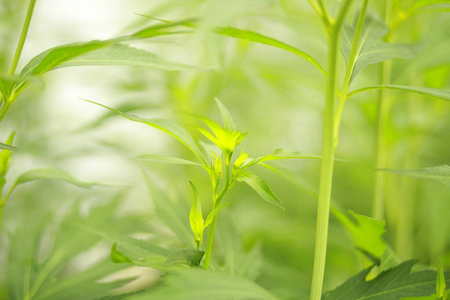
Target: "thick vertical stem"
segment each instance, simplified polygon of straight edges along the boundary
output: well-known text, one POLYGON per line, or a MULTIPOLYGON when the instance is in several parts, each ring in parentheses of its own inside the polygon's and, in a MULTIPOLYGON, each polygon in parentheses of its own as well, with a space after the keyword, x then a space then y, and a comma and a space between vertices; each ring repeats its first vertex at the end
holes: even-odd
POLYGON ((10 76, 14 75, 24 46, 27 35, 31 20, 34 10, 36 2, 36 0, 30 0, 30 1, 27 13, 19 40, 13 59, 10 67, 8 71, 8 76, 10 76))

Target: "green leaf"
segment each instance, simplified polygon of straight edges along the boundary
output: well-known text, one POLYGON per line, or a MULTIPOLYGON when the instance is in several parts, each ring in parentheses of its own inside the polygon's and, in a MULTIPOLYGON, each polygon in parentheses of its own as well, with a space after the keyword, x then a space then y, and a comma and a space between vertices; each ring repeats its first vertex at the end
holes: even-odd
POLYGON ((266 290, 252 281, 241 277, 217 271, 215 272, 198 268, 182 269, 174 271, 172 274, 165 276, 163 285, 157 289, 149 290, 143 293, 129 298, 131 300, 179 300, 183 299, 208 300, 214 299, 217 300, 227 300, 231 299, 238 300, 276 300, 279 299, 266 290))
POLYGON ((412 8, 412 9, 416 9, 424 7, 429 5, 440 4, 450 4, 450 0, 416 0, 412 8))
POLYGON ((200 164, 192 161, 174 157, 170 157, 154 155, 142 155, 135 158, 142 161, 150 161, 166 163, 172 164, 183 165, 190 165, 203 166, 200 164))
POLYGON ((326 75, 326 72, 320 64, 310 55, 305 52, 298 49, 283 42, 252 31, 244 30, 239 29, 231 27, 220 27, 215 30, 215 32, 222 35, 249 41, 267 45, 282 49, 288 51, 297 55, 305 59, 312 64, 324 74, 326 75))
POLYGON ((205 253, 203 250, 193 249, 184 249, 170 254, 165 262, 164 267, 165 271, 181 268, 186 268, 199 267, 201 261, 205 253))
POLYGON ((406 297, 413 297, 428 296, 435 292, 436 272, 429 270, 420 271, 411 273, 411 269, 415 262, 413 261, 406 261, 396 267, 383 272, 370 281, 366 281, 366 277, 372 268, 367 268, 332 291, 325 294, 322 300, 362 300, 366 299, 375 300, 394 300, 406 297))
POLYGON ((321 156, 317 155, 309 154, 305 154, 300 152, 294 151, 286 151, 282 149, 277 149, 271 154, 267 155, 258 157, 249 161, 249 162, 243 165, 242 168, 246 168, 254 165, 260 163, 267 161, 283 159, 321 159, 321 156))
POLYGON ((117 250, 117 243, 114 243, 111 249, 110 257, 113 262, 116 263, 132 263, 132 260, 126 256, 122 253, 117 250))
POLYGON ((189 182, 192 188, 194 196, 192 205, 189 216, 190 224, 192 231, 194 234, 194 238, 198 248, 202 245, 204 226, 204 221, 202 213, 201 203, 199 199, 197 190, 195 186, 192 182, 189 182))
POLYGON ((397 174, 423 179, 427 179, 437 181, 445 185, 450 188, 450 165, 439 165, 439 166, 424 168, 425 169, 407 170, 400 170, 384 169, 380 169, 380 171, 384 171, 397 174))
POLYGON ((444 299, 447 297, 446 292, 446 284, 445 279, 443 263, 439 257, 438 264, 437 272, 436 289, 436 293, 439 298, 444 299))
MULTIPOLYGON (((359 46, 358 45, 356 60, 355 64, 353 68, 350 82, 368 65, 379 63, 393 58, 410 59, 415 56, 415 46, 411 45, 393 44, 382 41, 382 38, 389 32, 389 28, 382 22, 373 17, 367 16, 365 22, 359 46)), ((352 46, 353 37, 355 32, 355 27, 346 26, 343 31, 341 50, 347 62, 348 61, 352 46)))
POLYGON ((348 230, 352 237, 355 246, 365 253, 369 253, 380 260, 386 249, 386 244, 382 238, 382 237, 385 232, 385 222, 376 220, 363 215, 357 214, 351 211, 349 211, 351 218, 336 209, 332 208, 333 213, 348 230))
POLYGON ((226 203, 228 204, 221 205, 217 207, 212 210, 211 211, 208 215, 204 223, 204 226, 202 227, 206 228, 211 224, 215 216, 224 208, 232 204, 230 203, 226 203))
POLYGON ((236 179, 237 181, 246 183, 262 197, 266 201, 284 210, 284 207, 282 203, 270 188, 265 181, 252 172, 246 171, 242 171, 237 174, 236 179))
POLYGON ((97 105, 103 107, 120 115, 132 121, 141 123, 149 125, 157 129, 169 134, 175 138, 188 148, 192 152, 197 156, 203 164, 206 164, 206 155, 203 149, 199 147, 192 137, 182 126, 175 122, 166 119, 156 118, 142 118, 137 116, 124 113, 120 111, 90 100, 84 100, 97 105))
POLYGON ((229 111, 219 99, 215 98, 215 100, 219 108, 222 118, 224 126, 227 130, 232 132, 235 131, 236 131, 236 127, 229 111))
POLYGON ((56 68, 79 66, 97 66, 120 65, 154 68, 172 71, 195 70, 203 70, 200 68, 169 61, 158 56, 150 52, 123 44, 112 44, 112 45, 88 52, 65 61, 56 68))
POLYGON ((448 101, 450 101, 450 90, 438 89, 423 87, 404 86, 394 85, 380 85, 376 86, 372 86, 359 89, 352 92, 348 94, 348 98, 352 96, 359 93, 371 90, 382 89, 389 89, 394 90, 405 91, 419 94, 436 98, 448 101))
POLYGON ((7 144, 1 143, 0 143, 0 149, 12 150, 14 151, 21 150, 18 148, 7 144))
POLYGON ((8 138, 6 142, 6 144, 0 143, 0 148, 3 149, 0 153, 0 178, 3 179, 1 184, 0 185, 0 191, 3 187, 5 183, 6 182, 4 178, 9 169, 10 162, 11 156, 11 150, 18 150, 18 149, 10 145, 13 143, 15 132, 12 132, 8 138))

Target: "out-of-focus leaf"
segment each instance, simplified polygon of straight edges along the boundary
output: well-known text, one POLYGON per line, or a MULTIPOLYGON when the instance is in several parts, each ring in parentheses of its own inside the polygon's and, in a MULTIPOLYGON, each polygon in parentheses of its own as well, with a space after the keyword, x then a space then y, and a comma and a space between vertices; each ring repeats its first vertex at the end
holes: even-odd
POLYGON ((6 144, 0 143, 0 148, 3 149, 0 153, 0 192, 6 182, 4 178, 9 169, 10 162, 11 156, 11 150, 18 150, 18 149, 12 146, 11 146, 13 142, 15 134, 15 132, 12 132, 8 138, 6 142, 6 144))
POLYGON ((7 144, 1 143, 0 143, 0 149, 12 150, 14 151, 21 150, 18 148, 7 144))
POLYGON ((175 271, 171 274, 165 276, 163 286, 129 298, 131 300, 162 300, 179 300, 183 299, 208 300, 214 299, 219 300, 230 300, 228 299, 241 300, 255 299, 262 300, 276 300, 277 298, 269 292, 250 280, 229 274, 205 270, 197 268, 195 269, 182 269, 175 271))
POLYGON ((448 101, 450 101, 450 90, 438 89, 422 87, 405 86, 393 85, 381 85, 377 86, 372 86, 359 89, 352 92, 348 94, 348 98, 356 94, 367 91, 379 89, 387 89, 403 91, 415 93, 436 98, 448 101))
POLYGON ((191 165, 202 166, 201 164, 188 160, 174 157, 170 157, 154 155, 142 155, 135 158, 142 161, 150 161, 166 163, 172 164, 183 165, 191 165))
POLYGON ((416 9, 424 7, 429 5, 440 4, 450 4, 450 0, 416 0, 414 4, 412 8, 412 9, 416 9))
POLYGON ((170 254, 164 264, 164 270, 167 271, 182 268, 186 268, 199 267, 201 261, 203 257, 205 252, 203 250, 193 249, 184 249, 170 254))
POLYGON ((122 253, 117 250, 117 243, 114 243, 111 250, 110 256, 111 260, 115 263, 132 263, 132 260, 126 256, 122 253))
POLYGON ((89 52, 75 57, 66 61, 58 66, 57 68, 80 66, 90 66, 121 65, 154 68, 173 71, 198 70, 206 70, 200 68, 170 61, 162 58, 150 52, 123 44, 113 44, 96 50, 94 50, 89 52))
POLYGON ((394 252, 390 247, 388 244, 382 256, 381 257, 380 263, 378 267, 378 273, 380 273, 387 270, 392 268, 398 265, 399 261, 394 252))
MULTIPOLYGON (((367 65, 375 64, 393 58, 410 59, 415 56, 415 46, 411 45, 393 44, 382 41, 382 39, 390 30, 380 21, 372 17, 368 16, 365 21, 365 23, 360 41, 360 45, 358 47, 356 61, 352 71, 351 79, 350 83, 367 65)), ((353 37, 355 32, 355 27, 347 26, 343 32, 341 50, 346 60, 348 61, 352 46, 353 37)))
POLYGON ((227 130, 232 131, 230 132, 236 131, 236 127, 230 113, 223 103, 218 99, 216 97, 215 100, 219 108, 222 118, 224 126, 227 130))
MULTIPOLYGON (((402 263, 398 266, 381 273, 375 278, 366 282, 366 277, 372 268, 367 268, 348 280, 340 286, 324 295, 323 300, 335 300, 339 299, 352 300, 361 300, 365 299, 376 300, 394 300, 409 297, 428 296, 434 293, 436 284, 436 271, 427 270, 411 273, 411 269, 415 262, 413 261, 407 261, 402 263)), ((450 279, 446 281, 450 283, 450 279)))
POLYGON ((286 151, 282 149, 277 149, 271 154, 263 156, 258 157, 251 160, 243 165, 242 168, 246 168, 254 165, 260 163, 267 161, 283 159, 321 159, 321 156, 312 154, 305 154, 300 152, 294 151, 286 151))
POLYGON ((243 30, 231 27, 221 27, 214 30, 219 34, 223 35, 244 40, 248 40, 254 42, 271 46, 285 50, 295 54, 305 59, 316 67, 320 71, 324 74, 326 74, 326 72, 320 64, 310 55, 303 51, 296 48, 285 43, 270 37, 251 31, 247 30, 243 30))
POLYGON ((232 204, 230 203, 226 203, 228 204, 221 205, 213 209, 208 215, 204 223, 204 228, 208 227, 212 222, 215 216, 224 208, 232 204))
POLYGON ((380 169, 380 171, 384 171, 417 178, 423 179, 427 179, 437 181, 445 185, 450 188, 450 165, 439 165, 439 166, 424 168, 425 169, 407 170, 380 169))
POLYGON ((175 122, 166 119, 156 118, 142 118, 134 115, 130 115, 96 102, 88 100, 84 100, 86 101, 100 106, 110 110, 132 121, 146 124, 171 135, 179 141, 195 154, 199 158, 202 163, 206 163, 207 159, 203 149, 199 147, 192 137, 182 126, 175 122))
POLYGON ((267 184, 265 181, 252 172, 246 171, 242 171, 237 174, 236 180, 240 182, 245 182, 253 189, 266 201, 284 210, 284 207, 282 203, 267 184))
POLYGON ((386 249, 386 244, 382 238, 382 237, 385 232, 385 222, 376 220, 363 215, 357 214, 349 210, 350 218, 343 213, 336 209, 332 209, 333 213, 348 230, 352 236, 355 246, 364 252, 374 256, 379 259, 381 258, 386 249))

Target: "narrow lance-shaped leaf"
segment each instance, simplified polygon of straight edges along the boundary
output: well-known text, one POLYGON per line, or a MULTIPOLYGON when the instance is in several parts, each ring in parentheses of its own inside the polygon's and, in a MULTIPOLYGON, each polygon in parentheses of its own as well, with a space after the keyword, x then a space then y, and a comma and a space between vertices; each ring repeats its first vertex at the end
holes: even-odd
POLYGON ((223 103, 218 99, 216 97, 215 100, 219 108, 222 118, 224 126, 227 130, 232 131, 230 132, 236 131, 236 127, 230 113, 223 103))
POLYGON ((448 101, 450 101, 450 90, 441 89, 437 89, 424 87, 402 86, 398 85, 379 85, 377 86, 371 86, 355 90, 348 94, 348 97, 367 91, 379 89, 387 89, 403 91, 415 93, 436 98, 448 101))
POLYGON ((199 147, 190 134, 180 125, 172 121, 166 119, 156 118, 143 118, 133 115, 127 114, 118 110, 114 109, 102 104, 89 100, 85 100, 86 101, 98 105, 114 112, 132 121, 141 123, 149 125, 157 129, 169 134, 175 138, 188 148, 192 152, 196 155, 203 164, 206 165, 206 155, 203 149, 199 147))
POLYGON ((201 164, 188 160, 174 157, 170 157, 154 155, 143 155, 136 157, 137 160, 144 161, 150 161, 166 163, 180 165, 187 165, 202 166, 201 164))
POLYGON ((172 71, 193 70, 207 70, 196 67, 170 61, 162 58, 150 52, 123 44, 112 44, 112 45, 83 54, 66 61, 55 68, 79 66, 97 66, 120 65, 146 67, 172 71))
POLYGON ((232 204, 230 203, 226 203, 228 204, 221 205, 213 209, 208 215, 204 223, 204 228, 207 228, 212 222, 215 216, 224 208, 232 204))
MULTIPOLYGON (((322 300, 365 300, 395 300, 407 297, 429 296, 435 292, 436 284, 436 271, 427 270, 411 273, 411 269, 415 262, 413 261, 406 261, 396 267, 383 272, 369 282, 365 280, 372 268, 367 268, 348 280, 344 283, 332 291, 325 294, 322 300)), ((450 283, 449 279, 446 283, 450 283)))
POLYGON ((439 165, 439 166, 424 168, 425 169, 407 170, 400 170, 384 169, 380 169, 380 171, 384 171, 417 178, 423 179, 427 179, 437 181, 445 185, 450 188, 450 165, 439 165))
POLYGON ((236 179, 237 181, 246 183, 262 197, 266 201, 284 210, 284 207, 282 203, 267 184, 266 182, 255 174, 251 172, 247 171, 242 171, 237 174, 236 179))
POLYGON ((0 143, 0 149, 12 150, 14 151, 21 150, 18 148, 7 144, 1 143, 0 143))
POLYGON ((251 160, 242 166, 242 168, 246 168, 254 165, 260 163, 267 161, 283 159, 320 159, 321 157, 322 156, 311 154, 306 154, 296 151, 288 151, 281 149, 277 149, 271 154, 255 158, 251 160))
POLYGON ((201 204, 196 187, 195 186, 191 181, 190 183, 190 184, 192 188, 194 197, 193 199, 193 203, 190 212, 189 216, 190 224, 192 230, 194 234, 195 240, 197 247, 200 247, 202 243, 204 227, 204 220, 203 218, 201 204))

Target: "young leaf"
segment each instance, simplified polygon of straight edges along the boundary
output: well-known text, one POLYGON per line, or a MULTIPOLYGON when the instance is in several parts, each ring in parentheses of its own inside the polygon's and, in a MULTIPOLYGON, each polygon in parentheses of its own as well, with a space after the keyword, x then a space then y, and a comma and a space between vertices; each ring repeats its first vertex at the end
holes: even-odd
POLYGON ((97 66, 118 65, 135 66, 153 68, 172 71, 195 70, 206 70, 200 68, 166 60, 150 52, 123 44, 114 44, 74 57, 57 66, 57 68, 80 66, 97 66))
POLYGON ((150 161, 166 163, 172 164, 183 165, 188 165, 203 166, 200 164, 192 161, 174 157, 169 157, 154 155, 142 155, 135 158, 142 161, 150 161))
POLYGON ((133 115, 127 114, 99 103, 89 100, 85 100, 85 101, 98 105, 116 113, 132 121, 146 124, 171 135, 179 141, 184 145, 199 158, 202 163, 206 164, 206 155, 203 149, 199 147, 190 134, 180 125, 172 121, 166 119, 156 118, 143 118, 133 115))
POLYGON ((348 94, 348 98, 352 96, 359 93, 371 90, 382 89, 389 89, 394 90, 405 91, 419 94, 436 98, 443 100, 450 101, 450 90, 438 89, 422 87, 405 86, 393 85, 380 85, 376 86, 372 86, 359 89, 352 92, 348 94))
POLYGON ((251 172, 247 171, 242 171, 237 174, 236 179, 237 181, 246 183, 262 197, 266 201, 284 210, 284 207, 282 203, 270 188, 265 181, 260 178, 255 174, 251 172))
POLYGON ((204 223, 204 226, 202 227, 206 228, 210 225, 216 215, 224 208, 232 204, 230 203, 226 203, 228 204, 221 205, 213 209, 208 215, 204 223))
POLYGON ((316 67, 321 72, 326 75, 326 72, 320 64, 310 55, 305 52, 298 49, 283 42, 252 31, 244 30, 239 29, 231 27, 220 27, 215 30, 215 32, 222 35, 240 39, 244 40, 248 40, 254 42, 271 46, 285 50, 295 54, 305 59, 316 67))
POLYGON ((114 243, 111 249, 110 257, 113 262, 116 263, 132 263, 132 260, 126 256, 122 253, 117 250, 117 243, 114 243))
POLYGON ((131 300, 177 300, 184 299, 207 300, 215 299, 216 300, 227 300, 231 299, 238 300, 278 300, 275 296, 251 280, 225 273, 205 270, 198 268, 193 268, 189 269, 183 269, 177 270, 166 276, 162 286, 156 289, 152 289, 145 292, 129 298, 131 300))
POLYGON ((236 127, 234 123, 230 113, 226 107, 224 105, 219 99, 215 98, 215 100, 219 108, 222 118, 224 126, 227 130, 232 132, 235 131, 236 131, 236 127))
POLYGON ((203 257, 205 252, 203 250, 193 249, 184 249, 170 254, 164 264, 164 270, 168 271, 169 270, 177 269, 182 268, 186 268, 199 267, 201 261, 203 257))
MULTIPOLYGON (((381 21, 369 16, 366 19, 361 38, 361 41, 357 53, 356 61, 353 68, 350 83, 367 65, 375 64, 393 58, 410 59, 415 56, 414 45, 405 45, 387 43, 381 40, 390 30, 381 21)), ((343 32, 341 50, 346 60, 348 61, 351 50, 353 38, 355 31, 355 27, 347 26, 343 32)))
POLYGON ((353 239, 355 246, 364 252, 369 254, 378 259, 381 258, 386 249, 386 244, 382 238, 382 236, 385 232, 385 222, 372 219, 366 216, 357 214, 351 211, 349 213, 353 220, 341 212, 336 209, 332 208, 332 212, 349 231, 353 239))
POLYGON ((192 206, 190 212, 189 216, 190 224, 192 231, 194 234, 195 241, 197 245, 197 247, 200 247, 202 243, 204 227, 204 221, 202 213, 201 204, 200 200, 199 199, 197 190, 195 186, 191 181, 190 183, 193 191, 194 197, 192 206))
POLYGON ((380 169, 380 171, 384 171, 417 178, 424 179, 434 180, 439 182, 445 185, 450 188, 450 165, 439 165, 439 166, 424 168, 425 169, 407 170, 400 170, 384 169, 380 169))
MULTIPOLYGON (((409 297, 428 296, 435 292, 436 272, 429 270, 420 271, 411 273, 411 269, 415 262, 413 261, 406 261, 396 267, 383 272, 370 281, 366 281, 366 277, 372 268, 367 268, 348 280, 340 286, 324 295, 323 300, 361 300, 365 299, 376 300, 394 300, 409 297)), ((450 283, 450 279, 446 281, 450 283)))

